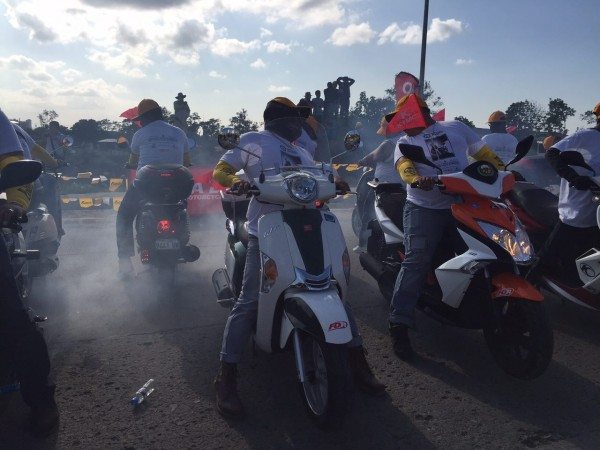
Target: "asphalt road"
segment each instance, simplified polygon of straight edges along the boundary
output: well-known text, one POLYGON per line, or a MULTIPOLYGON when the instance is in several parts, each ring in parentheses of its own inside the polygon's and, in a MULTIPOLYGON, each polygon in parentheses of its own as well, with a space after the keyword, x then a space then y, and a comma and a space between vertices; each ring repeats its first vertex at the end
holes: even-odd
MULTIPOLYGON (((243 422, 224 421, 214 410, 212 381, 218 366, 218 354, 227 311, 216 304, 211 281, 212 271, 221 265, 225 235, 222 217, 196 224, 192 241, 203 250, 200 261, 180 267, 175 291, 162 293, 149 273, 135 261, 139 276, 127 285, 117 280, 113 211, 68 212, 64 220, 67 232, 60 250, 61 267, 43 283, 34 284, 33 308, 50 317, 44 326, 50 347, 58 402, 62 414, 59 434, 45 441, 32 438, 24 431, 27 410, 17 393, 0 397, 0 449, 63 448, 214 448, 293 449, 344 448, 361 449, 434 448, 598 448, 600 444, 600 315, 551 299, 547 305, 555 330, 556 349, 553 362, 542 377, 529 383, 509 378, 494 364, 480 333, 443 326, 421 315, 414 343, 420 357, 412 365, 400 361, 393 355, 387 334, 387 306, 370 277, 360 267, 356 254, 352 256, 353 267, 350 299, 360 325, 374 370, 389 385, 386 397, 374 399, 356 391, 352 398, 351 411, 342 429, 322 433, 306 417, 296 383, 292 354, 269 355, 248 351, 240 369, 239 390, 249 414, 243 422), (128 403, 133 393, 150 378, 155 378, 156 392, 136 411, 128 403)), ((350 228, 350 209, 337 209, 350 248, 357 244, 350 228)))

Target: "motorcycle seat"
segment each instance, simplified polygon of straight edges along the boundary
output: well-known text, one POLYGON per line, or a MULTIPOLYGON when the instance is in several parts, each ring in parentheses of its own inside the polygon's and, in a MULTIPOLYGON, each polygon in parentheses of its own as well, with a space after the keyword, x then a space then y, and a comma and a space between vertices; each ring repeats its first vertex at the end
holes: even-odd
POLYGON ((538 187, 532 183, 525 183, 517 182, 514 187, 511 193, 510 199, 534 218, 538 222, 542 225, 548 228, 553 228, 559 219, 557 207, 558 207, 558 197, 545 189, 538 187))

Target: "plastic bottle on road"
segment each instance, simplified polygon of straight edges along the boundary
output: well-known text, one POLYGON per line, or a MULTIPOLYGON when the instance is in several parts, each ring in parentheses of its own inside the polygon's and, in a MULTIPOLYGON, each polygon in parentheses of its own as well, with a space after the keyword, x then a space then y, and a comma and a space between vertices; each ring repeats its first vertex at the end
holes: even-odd
POLYGON ((150 379, 139 389, 131 400, 130 403, 135 406, 139 405, 146 400, 146 399, 155 389, 151 386, 155 379, 150 379))

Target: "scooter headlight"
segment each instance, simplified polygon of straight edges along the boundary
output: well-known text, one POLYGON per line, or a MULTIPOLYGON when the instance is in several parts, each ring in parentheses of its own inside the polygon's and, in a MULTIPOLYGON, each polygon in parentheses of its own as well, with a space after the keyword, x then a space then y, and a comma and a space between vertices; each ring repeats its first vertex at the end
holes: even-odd
POLYGON ((527 264, 531 262, 534 255, 534 251, 527 234, 519 222, 517 221, 515 229, 516 233, 514 234, 507 230, 497 226, 484 222, 478 222, 478 224, 490 239, 491 239, 507 251, 513 257, 514 261, 520 264, 527 264))
POLYGON ((293 200, 304 204, 312 203, 318 196, 318 184, 317 180, 308 174, 304 173, 298 173, 286 177, 284 183, 285 189, 293 200))

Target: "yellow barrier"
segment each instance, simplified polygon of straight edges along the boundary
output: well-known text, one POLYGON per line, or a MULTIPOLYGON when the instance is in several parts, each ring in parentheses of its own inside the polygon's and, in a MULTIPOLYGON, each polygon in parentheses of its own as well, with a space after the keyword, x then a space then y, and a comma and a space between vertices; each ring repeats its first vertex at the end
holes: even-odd
POLYGON ((123 179, 121 178, 111 178, 109 184, 109 191, 112 192, 113 192, 119 189, 123 183, 123 179))
POLYGON ((80 198, 79 200, 79 204, 81 208, 89 208, 93 206, 93 199, 91 198, 87 198, 80 198))

